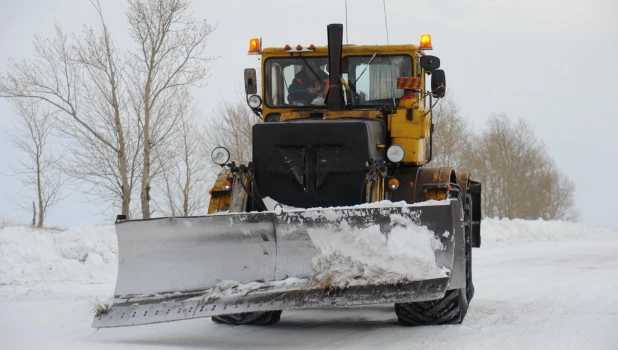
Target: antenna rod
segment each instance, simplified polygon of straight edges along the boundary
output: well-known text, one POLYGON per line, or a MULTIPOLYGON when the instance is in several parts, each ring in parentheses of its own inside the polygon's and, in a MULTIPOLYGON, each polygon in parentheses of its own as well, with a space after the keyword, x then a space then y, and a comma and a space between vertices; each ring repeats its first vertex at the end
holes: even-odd
POLYGON ((385 22, 386 32, 387 40, 387 44, 390 45, 389 38, 388 30, 387 17, 386 10, 386 6, 385 1, 387 0, 383 0, 384 14, 385 22))

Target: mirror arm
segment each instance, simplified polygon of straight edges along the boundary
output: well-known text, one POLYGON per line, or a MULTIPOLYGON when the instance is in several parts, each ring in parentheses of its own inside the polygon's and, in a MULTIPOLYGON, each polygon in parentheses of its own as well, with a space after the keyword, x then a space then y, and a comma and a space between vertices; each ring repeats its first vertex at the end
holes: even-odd
POLYGON ((433 121, 430 128, 430 141, 429 152, 429 156, 427 162, 427 163, 431 162, 432 158, 433 144, 433 138, 434 126, 433 121))
POLYGON ((246 94, 246 100, 247 106, 249 106, 251 110, 256 116, 262 120, 263 118, 262 113, 263 109, 260 107, 256 108, 252 108, 249 104, 249 94, 246 94))
MULTIPOLYGON (((432 114, 431 121, 430 134, 430 138, 429 157, 426 163, 428 163, 432 160, 433 142, 434 123, 433 122, 433 112, 432 114)), ((432 101, 433 97, 431 93, 429 95, 430 102, 429 105, 430 107, 428 112, 426 112, 424 116, 433 111, 434 104, 433 106, 432 101)))

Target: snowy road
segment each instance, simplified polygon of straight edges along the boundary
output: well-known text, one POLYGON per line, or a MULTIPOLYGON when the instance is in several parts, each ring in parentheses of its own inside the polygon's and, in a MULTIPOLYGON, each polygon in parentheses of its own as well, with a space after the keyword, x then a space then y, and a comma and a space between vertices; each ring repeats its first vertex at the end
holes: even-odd
POLYGON ((4 349, 144 349, 148 348, 167 349, 365 349, 425 349, 430 348, 499 349, 618 349, 618 239, 594 239, 586 240, 523 244, 509 247, 498 247, 474 250, 474 276, 476 294, 463 325, 408 328, 398 325, 392 305, 349 309, 341 309, 284 311, 281 322, 271 327, 246 327, 215 324, 208 318, 145 326, 95 330, 89 327, 93 317, 89 313, 96 298, 106 300, 113 292, 113 284, 84 284, 70 285, 48 284, 33 286, 6 285, 0 287, 0 343, 4 349))

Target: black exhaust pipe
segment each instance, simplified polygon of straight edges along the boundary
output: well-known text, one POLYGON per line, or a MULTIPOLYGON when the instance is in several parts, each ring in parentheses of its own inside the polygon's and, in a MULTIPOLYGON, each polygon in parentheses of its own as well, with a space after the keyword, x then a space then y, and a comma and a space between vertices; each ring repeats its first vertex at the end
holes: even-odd
POLYGON ((343 29, 343 24, 330 24, 327 29, 328 31, 328 45, 329 67, 329 84, 330 84, 326 100, 326 106, 328 110, 343 110, 344 102, 341 85, 341 73, 343 29))

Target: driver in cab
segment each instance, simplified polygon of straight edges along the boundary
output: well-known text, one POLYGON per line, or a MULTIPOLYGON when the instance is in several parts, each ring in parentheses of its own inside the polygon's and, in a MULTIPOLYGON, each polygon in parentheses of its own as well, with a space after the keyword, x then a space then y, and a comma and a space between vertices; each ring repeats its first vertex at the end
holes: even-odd
POLYGON ((296 74, 294 79, 289 88, 288 101, 294 105, 323 105, 325 96, 328 91, 329 83, 329 76, 324 71, 320 70, 314 61, 308 61, 309 65, 304 64, 300 71, 296 74))

